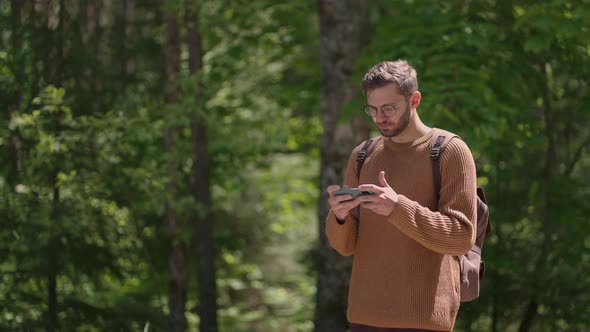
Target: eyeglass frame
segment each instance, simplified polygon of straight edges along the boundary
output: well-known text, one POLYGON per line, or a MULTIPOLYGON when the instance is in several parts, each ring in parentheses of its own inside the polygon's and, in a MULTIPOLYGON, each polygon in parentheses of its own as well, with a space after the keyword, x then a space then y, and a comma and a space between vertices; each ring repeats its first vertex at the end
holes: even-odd
POLYGON ((368 105, 364 105, 362 108, 365 113, 373 118, 377 117, 380 111, 385 117, 390 117, 394 116, 397 112, 401 103, 405 101, 407 102, 408 100, 412 95, 415 91, 404 97, 404 99, 400 101, 395 104, 387 104, 383 105, 378 108, 373 106, 368 105), (391 107, 394 109, 388 113, 392 113, 389 115, 382 109, 385 107, 391 107), (374 115, 370 114, 374 111, 374 115))

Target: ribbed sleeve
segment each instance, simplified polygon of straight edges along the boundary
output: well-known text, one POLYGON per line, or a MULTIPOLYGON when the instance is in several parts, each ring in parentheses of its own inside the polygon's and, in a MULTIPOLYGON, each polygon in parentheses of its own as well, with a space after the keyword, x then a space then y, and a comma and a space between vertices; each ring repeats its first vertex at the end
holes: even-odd
POLYGON ((358 226, 358 221, 353 216, 349 214, 342 224, 339 223, 334 213, 330 210, 326 223, 326 231, 328 239, 332 247, 339 253, 344 256, 353 256, 357 238, 358 226))
MULTIPOLYGON (((353 256, 357 238, 358 226, 358 209, 355 209, 346 217, 343 223, 338 221, 333 211, 331 209, 326 220, 326 232, 329 243, 339 253, 344 256, 353 256)), ((357 163, 355 159, 361 147, 359 144, 353 151, 348 161, 344 182, 345 185, 351 188, 358 186, 358 180, 356 176, 357 163)))
POLYGON ((397 227, 406 235, 433 251, 450 255, 463 255, 471 249, 475 241, 474 223, 476 215, 476 188, 475 165, 467 145, 457 138, 450 141, 442 157, 441 165, 446 166, 441 171, 441 189, 439 205, 439 210, 434 212, 401 194, 392 214, 386 219, 397 227))

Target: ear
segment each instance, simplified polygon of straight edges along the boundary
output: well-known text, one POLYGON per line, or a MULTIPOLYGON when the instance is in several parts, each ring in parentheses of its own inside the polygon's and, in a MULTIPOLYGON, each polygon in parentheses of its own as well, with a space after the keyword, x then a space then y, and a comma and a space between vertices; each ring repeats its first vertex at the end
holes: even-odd
POLYGON ((415 109, 420 105, 421 99, 421 95, 420 91, 416 91, 414 92, 413 92, 409 100, 410 102, 410 107, 411 109, 415 109))

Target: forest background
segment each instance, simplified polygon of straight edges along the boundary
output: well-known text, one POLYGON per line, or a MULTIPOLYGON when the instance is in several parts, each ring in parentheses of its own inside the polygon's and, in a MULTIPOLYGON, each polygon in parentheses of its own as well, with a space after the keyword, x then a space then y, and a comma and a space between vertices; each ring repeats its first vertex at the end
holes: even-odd
POLYGON ((290 0, 210 0, 206 1, 130 0, 1 0, 0 5, 0 220, 0 331, 346 331, 345 308, 351 258, 340 257, 326 245, 323 221, 328 210, 325 186, 340 182, 350 150, 374 133, 370 120, 360 109, 365 100, 359 85, 366 70, 378 61, 405 58, 416 66, 423 97, 419 112, 426 124, 456 132, 470 145, 477 164, 478 182, 487 190, 494 228, 484 249, 487 271, 480 298, 461 307, 455 331, 590 331, 590 148, 590 55, 590 0, 450 0, 446 1, 290 0))

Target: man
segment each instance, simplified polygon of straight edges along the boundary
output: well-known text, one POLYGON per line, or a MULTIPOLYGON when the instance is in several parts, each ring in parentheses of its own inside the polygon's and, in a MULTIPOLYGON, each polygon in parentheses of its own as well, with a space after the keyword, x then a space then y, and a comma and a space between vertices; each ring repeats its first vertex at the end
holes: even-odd
POLYGON ((442 182, 438 204, 434 186, 430 156, 430 142, 436 129, 427 127, 420 119, 417 110, 421 100, 415 69, 405 60, 381 62, 369 70, 363 79, 362 86, 366 94, 367 104, 364 109, 372 118, 381 135, 373 144, 373 150, 367 157, 358 180, 356 157, 363 144, 359 145, 351 154, 346 171, 345 185, 374 193, 352 199, 351 195, 333 195, 341 186, 333 185, 327 188, 331 210, 326 221, 327 237, 332 247, 344 256, 354 255, 350 284, 347 315, 351 325, 351 332, 370 331, 452 331, 460 304, 459 261, 456 256, 466 254, 474 244, 476 232, 476 172, 474 160, 467 145, 458 138, 452 139, 441 156, 440 166, 442 182))

